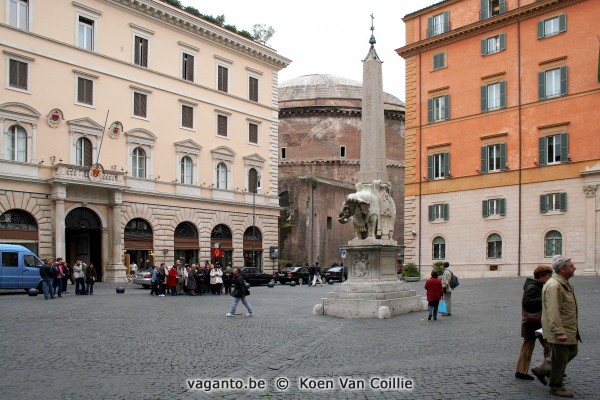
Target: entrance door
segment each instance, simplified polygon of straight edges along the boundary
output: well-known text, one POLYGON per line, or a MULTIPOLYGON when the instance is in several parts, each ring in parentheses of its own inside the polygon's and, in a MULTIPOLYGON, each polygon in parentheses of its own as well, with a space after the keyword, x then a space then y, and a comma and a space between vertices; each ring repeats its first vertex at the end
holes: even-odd
POLYGON ((85 264, 89 265, 93 263, 95 267, 98 281, 102 281, 102 263, 101 240, 101 223, 99 218, 95 212, 85 207, 79 207, 69 212, 65 219, 65 234, 66 250, 65 261, 72 267, 77 260, 82 260, 85 264))

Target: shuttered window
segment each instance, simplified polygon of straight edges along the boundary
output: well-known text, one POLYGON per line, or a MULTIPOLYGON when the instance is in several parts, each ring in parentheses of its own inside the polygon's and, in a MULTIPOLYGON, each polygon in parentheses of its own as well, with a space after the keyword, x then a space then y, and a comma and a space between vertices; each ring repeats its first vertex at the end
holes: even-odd
POLYGON ((218 87, 217 85, 218 90, 225 92, 228 92, 228 68, 220 65, 218 67, 218 87))
POLYGON ((449 31, 450 29, 450 15, 449 11, 445 11, 445 12, 428 18, 427 37, 431 37, 436 36, 449 31))
POLYGON ((220 136, 227 137, 228 135, 228 120, 227 116, 222 115, 218 115, 217 126, 217 134, 220 136))
POLYGON ((433 57, 433 69, 435 70, 440 69, 446 67, 445 54, 444 52, 436 54, 433 57))
POLYGON ((134 63, 139 66, 146 67, 148 66, 148 40, 139 36, 135 36, 134 41, 134 63))
POLYGON ((491 216, 506 216, 506 199, 501 198, 499 199, 493 199, 483 200, 482 205, 482 214, 484 218, 491 216))
POLYGON ((77 140, 76 145, 76 165, 83 166, 92 166, 93 162, 92 157, 92 144, 90 140, 84 137, 82 137, 77 140))
POLYGON ((194 56, 190 54, 184 53, 183 52, 182 59, 182 79, 192 82, 194 81, 194 56))
POLYGON ((548 37, 564 32, 566 32, 567 28, 566 14, 561 14, 561 15, 548 19, 539 21, 537 25, 537 35, 538 39, 542 39, 548 37))
POLYGON ((136 92, 134 92, 134 109, 133 111, 134 115, 139 117, 146 118, 147 116, 147 95, 142 93, 136 92))
POLYGON ((9 86, 15 88, 24 90, 28 90, 28 63, 12 59, 9 59, 9 86))
POLYGON ((249 142, 257 144, 258 142, 258 126, 257 124, 249 123, 249 142))
POLYGON ((93 105, 93 81, 89 79, 78 77, 77 80, 78 85, 77 96, 77 102, 84 104, 93 105))
POLYGON ((496 53, 502 51, 506 49, 506 33, 503 33, 481 40, 481 55, 487 55, 496 53))
POLYGON ((493 16, 502 14, 506 12, 506 0, 481 0, 480 19, 483 20, 489 18, 493 16))
POLYGON ((182 105, 181 112, 182 110, 182 127, 193 129, 194 125, 194 124, 193 115, 194 117, 193 111, 194 111, 193 107, 182 105))
POLYGON ((542 165, 562 163, 569 161, 569 142, 568 133, 562 133, 554 135, 539 137, 539 150, 538 165, 542 165))
POLYGON ((248 173, 248 182, 249 192, 252 193, 256 193, 259 186, 258 173, 256 169, 251 167, 248 173))
POLYGON ((258 79, 253 77, 249 77, 249 100, 258 102, 258 79))
POLYGON ((497 144, 486 146, 481 147, 481 163, 480 172, 483 173, 505 170, 507 169, 506 150, 506 143, 497 144))
POLYGON ((442 179, 449 177, 450 173, 450 153, 441 153, 428 156, 428 180, 442 179))
POLYGON ((556 193, 544 194, 540 195, 540 213, 546 213, 550 211, 563 211, 563 212, 567 210, 567 192, 562 192, 560 193, 556 193))
POLYGON ((442 220, 448 220, 449 218, 449 205, 446 203, 442 204, 438 204, 430 205, 428 211, 429 217, 429 221, 442 220))
POLYGON ((446 120, 450 118, 450 95, 444 95, 442 96, 436 97, 428 100, 428 122, 432 123, 443 120, 446 120))
POLYGON ((537 73, 538 74, 538 97, 540 100, 552 97, 562 96, 568 94, 568 69, 567 65, 562 67, 537 73))
POLYGON ((481 111, 484 112, 500 108, 506 107, 506 81, 504 81, 493 84, 481 86, 481 111))

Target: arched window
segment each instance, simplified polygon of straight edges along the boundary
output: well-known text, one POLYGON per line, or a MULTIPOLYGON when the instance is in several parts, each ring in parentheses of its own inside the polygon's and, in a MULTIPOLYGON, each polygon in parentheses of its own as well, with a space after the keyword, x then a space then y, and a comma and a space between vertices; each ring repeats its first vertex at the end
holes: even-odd
POLYGON ((248 174, 248 184, 249 192, 252 193, 256 193, 258 188, 260 187, 260 182, 258 173, 256 169, 254 168, 250 168, 248 174))
POLYGON ((181 183, 186 184, 193 184, 193 163, 192 159, 188 156, 183 156, 180 161, 180 177, 181 183))
POLYGON ((217 165, 217 188, 220 189, 227 189, 227 167, 225 163, 222 162, 217 165))
POLYGON ((80 137, 76 142, 76 165, 83 166, 91 166, 93 163, 92 148, 92 144, 90 140, 84 137, 80 137))
POLYGON ((433 243, 433 251, 432 258, 435 259, 445 259, 445 239, 439 236, 434 238, 433 243))
POLYGON ((139 178, 146 178, 146 153, 142 148, 138 147, 133 150, 132 155, 132 176, 139 178))
POLYGON ((545 257, 552 257, 555 255, 562 254, 562 237, 561 233, 555 230, 553 230, 548 232, 545 236, 545 257))
POLYGON ((487 239, 487 258, 492 259, 498 259, 502 257, 502 239, 500 235, 496 234, 490 234, 487 239))
POLYGON ((15 125, 9 128, 7 138, 7 151, 8 159, 14 161, 27 162, 27 134, 24 128, 17 125, 15 125))

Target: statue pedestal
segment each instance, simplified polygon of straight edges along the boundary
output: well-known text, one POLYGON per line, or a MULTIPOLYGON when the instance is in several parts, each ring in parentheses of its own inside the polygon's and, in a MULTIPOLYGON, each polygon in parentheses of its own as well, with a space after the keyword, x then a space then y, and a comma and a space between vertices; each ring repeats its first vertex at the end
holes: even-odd
POLYGON ((103 279, 104 282, 117 283, 127 283, 126 270, 125 266, 121 264, 109 264, 106 266, 105 273, 103 279))
POLYGON ((396 262, 401 246, 387 244, 391 241, 385 240, 379 243, 372 239, 358 244, 359 240, 353 240, 349 246, 341 246, 347 253, 345 265, 348 269, 348 280, 338 287, 337 291, 329 293, 327 298, 322 299, 319 309, 325 315, 330 315, 345 318, 385 318, 381 315, 393 316, 415 311, 423 310, 423 301, 409 285, 397 279, 396 270, 396 262), (385 309, 381 307, 387 307, 389 315, 385 309))

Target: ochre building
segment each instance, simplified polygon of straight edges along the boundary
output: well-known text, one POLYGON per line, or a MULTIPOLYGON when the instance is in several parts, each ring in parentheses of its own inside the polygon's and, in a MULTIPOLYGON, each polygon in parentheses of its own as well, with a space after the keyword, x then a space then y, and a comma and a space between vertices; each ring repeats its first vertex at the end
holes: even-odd
POLYGON ((600 182, 600 115, 597 111, 600 100, 597 29, 600 13, 597 0, 446 0, 405 16, 407 44, 396 52, 406 60, 406 174, 405 229, 406 260, 420 264, 422 276, 429 275, 431 264, 437 261, 449 261, 457 275, 476 277, 528 275, 538 264, 549 264, 554 254, 571 256, 579 274, 597 274, 600 264, 600 194, 597 189, 600 182))
POLYGON ((130 262, 156 264, 180 259, 188 263, 210 259, 234 266, 255 265, 269 271, 277 264, 269 258, 269 248, 278 246, 278 72, 291 62, 276 51, 160 1, 150 0, 3 0, 0 9, 0 65, 4 82, 0 91, 0 242, 23 243, 44 257, 62 257, 71 264, 77 259, 96 264, 104 281, 123 281, 130 262))

